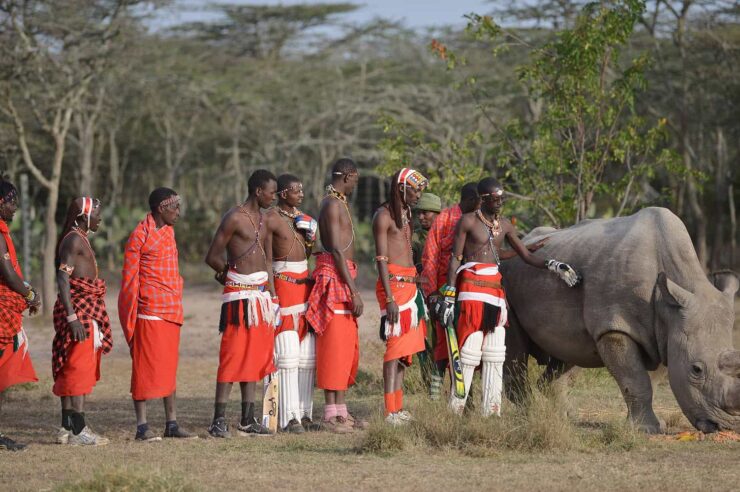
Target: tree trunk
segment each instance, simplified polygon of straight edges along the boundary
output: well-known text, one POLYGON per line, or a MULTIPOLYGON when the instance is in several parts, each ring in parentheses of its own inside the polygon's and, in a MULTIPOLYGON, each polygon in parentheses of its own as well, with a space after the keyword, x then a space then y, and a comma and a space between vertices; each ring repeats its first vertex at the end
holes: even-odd
POLYGON ((51 316, 56 296, 55 251, 57 236, 57 225, 55 220, 58 203, 61 172, 65 148, 66 137, 72 110, 68 108, 63 129, 55 134, 55 153, 52 168, 52 173, 48 190, 47 204, 44 221, 45 226, 44 235, 44 250, 42 274, 42 285, 43 315, 51 316))
POLYGON ((710 267, 712 271, 718 270, 723 265, 723 254, 725 250, 724 236, 726 219, 726 192, 727 186, 726 182, 727 176, 725 169, 726 163, 726 145, 722 128, 717 129, 715 183, 715 211, 712 219, 714 226, 714 234, 712 244, 712 251, 710 263, 710 267))

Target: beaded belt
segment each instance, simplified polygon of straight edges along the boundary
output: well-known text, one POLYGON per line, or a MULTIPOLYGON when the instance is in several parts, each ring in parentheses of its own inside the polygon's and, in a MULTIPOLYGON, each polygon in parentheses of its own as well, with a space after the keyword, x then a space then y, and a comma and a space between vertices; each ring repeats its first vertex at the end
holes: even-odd
POLYGON ((235 288, 242 290, 255 290, 264 291, 264 285, 247 284, 243 284, 236 282, 228 281, 224 283, 226 287, 235 288))
POLYGON ((502 288, 501 282, 493 282, 464 278, 460 280, 462 283, 466 283, 481 287, 498 289, 502 288))
POLYGON ((312 278, 308 277, 302 278, 294 278, 284 274, 280 273, 274 273, 274 278, 289 282, 298 285, 311 284, 315 282, 312 278))
POLYGON ((417 276, 406 276, 389 274, 388 276, 389 280, 398 282, 415 283, 421 283, 421 277, 417 276))

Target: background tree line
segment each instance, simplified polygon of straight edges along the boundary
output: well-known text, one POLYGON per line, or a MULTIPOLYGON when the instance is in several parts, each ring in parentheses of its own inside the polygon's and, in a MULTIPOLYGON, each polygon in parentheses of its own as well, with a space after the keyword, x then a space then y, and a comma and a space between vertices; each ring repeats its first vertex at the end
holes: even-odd
MULTIPOLYGON (((222 212, 245 198, 247 175, 259 167, 300 175, 306 186, 305 210, 315 214, 332 160, 347 154, 361 163, 363 180, 353 205, 361 221, 367 221, 387 189, 380 176, 401 163, 420 167, 433 176, 434 189, 451 202, 460 184, 483 174, 497 174, 511 191, 509 208, 525 228, 546 223, 565 226, 585 218, 619 215, 650 204, 668 206, 685 220, 706 268, 736 267, 736 220, 740 85, 738 63, 740 6, 733 1, 581 2, 540 0, 515 9, 493 2, 490 11, 472 15, 467 30, 443 28, 421 33, 381 19, 358 25, 347 24, 344 15, 360 7, 347 3, 276 6, 218 4, 215 20, 158 28, 152 19, 168 8, 167 2, 131 0, 0 0, 0 166, 17 184, 21 173, 29 175, 32 275, 43 280, 45 305, 53 304, 53 249, 66 206, 75 195, 95 195, 104 202, 104 225, 94 239, 102 268, 119 270, 122 245, 131 229, 145 214, 148 191, 157 186, 173 186, 185 199, 177 235, 182 258, 198 266, 222 212)), ((371 250, 368 225, 361 225, 360 249, 371 250)))

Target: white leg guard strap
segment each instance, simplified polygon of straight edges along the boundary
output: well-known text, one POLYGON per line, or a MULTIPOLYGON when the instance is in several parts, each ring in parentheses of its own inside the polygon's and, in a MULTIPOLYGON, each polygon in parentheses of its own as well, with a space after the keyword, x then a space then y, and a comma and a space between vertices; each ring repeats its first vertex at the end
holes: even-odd
POLYGON ((462 414, 465 406, 471 385, 475 369, 480 364, 482 356, 483 332, 477 331, 468 336, 460 351, 460 358, 465 388, 465 394, 464 398, 457 398, 453 390, 450 394, 450 406, 453 411, 458 414, 462 414))
POLYGON ((505 343, 505 327, 499 326, 492 332, 487 333, 483 341, 482 354, 482 406, 481 411, 484 417, 494 414, 500 417, 501 409, 503 382, 503 368, 506 350, 505 343))
POLYGON ((307 417, 312 420, 314 384, 315 386, 316 362, 315 335, 312 333, 307 333, 303 340, 300 343, 300 354, 298 374, 298 382, 300 397, 300 411, 301 417, 307 417))
POLYGON ((285 428, 291 419, 295 419, 300 421, 298 378, 299 354, 299 340, 298 333, 294 331, 285 331, 277 335, 275 339, 275 352, 279 381, 279 401, 278 408, 279 424, 280 428, 285 428))

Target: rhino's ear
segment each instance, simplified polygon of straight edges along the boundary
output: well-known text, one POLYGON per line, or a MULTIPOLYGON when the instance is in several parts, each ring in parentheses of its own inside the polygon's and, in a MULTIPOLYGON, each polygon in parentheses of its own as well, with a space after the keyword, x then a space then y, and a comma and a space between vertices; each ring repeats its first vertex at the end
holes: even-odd
POLYGON ((676 307, 688 308, 691 303, 695 295, 683 288, 669 279, 663 271, 658 276, 658 284, 662 294, 664 295, 667 303, 676 307))
POLYGON ((711 283, 719 290, 733 299, 740 286, 740 280, 734 272, 727 270, 717 272, 713 272, 708 276, 711 283))

